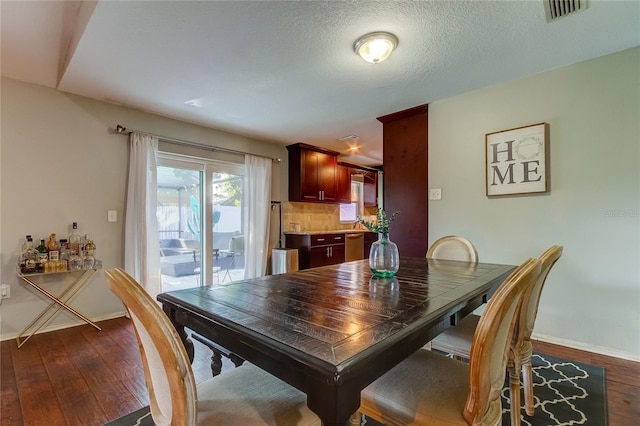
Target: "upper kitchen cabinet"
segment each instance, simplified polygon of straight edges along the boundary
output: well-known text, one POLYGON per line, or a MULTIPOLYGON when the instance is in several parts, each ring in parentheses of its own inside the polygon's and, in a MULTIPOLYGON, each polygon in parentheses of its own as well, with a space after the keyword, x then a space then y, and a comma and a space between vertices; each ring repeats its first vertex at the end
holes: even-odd
MULTIPOLYGON (((358 176, 357 181, 363 183, 363 202, 364 206, 377 206, 378 202, 378 170, 373 169, 349 163, 341 162, 337 165, 340 167, 348 168, 349 174, 347 185, 350 187, 350 183, 354 175, 358 176)), ((348 202, 351 200, 347 200, 343 202, 348 202)))
POLYGON ((337 162, 338 152, 300 143, 287 146, 289 153, 289 201, 308 202, 319 202, 334 203, 338 202, 338 174, 337 162))
POLYGON ((351 203, 351 177, 352 171, 351 167, 341 164, 337 164, 337 187, 338 203, 351 203))
POLYGON ((363 196, 364 206, 377 206, 378 202, 377 198, 378 190, 378 173, 375 171, 364 171, 363 174, 364 183, 363 186, 363 196))
POLYGON ((418 257, 425 255, 428 243, 428 122, 427 105, 423 105, 381 117, 377 119, 383 123, 384 205, 385 210, 389 215, 396 211, 402 212, 391 228, 390 239, 396 243, 402 256, 418 257))

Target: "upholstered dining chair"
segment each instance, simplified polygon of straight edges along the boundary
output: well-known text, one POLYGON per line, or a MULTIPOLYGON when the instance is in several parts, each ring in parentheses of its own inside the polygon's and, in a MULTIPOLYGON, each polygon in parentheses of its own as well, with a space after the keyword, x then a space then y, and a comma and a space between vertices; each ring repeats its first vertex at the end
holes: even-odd
POLYGON ((540 262, 536 259, 528 259, 503 282, 488 303, 474 336, 469 364, 426 350, 418 350, 363 390, 359 412, 385 424, 400 425, 500 425, 502 416, 501 395, 506 373, 507 352, 514 328, 519 305, 526 290, 540 273, 540 262))
MULTIPOLYGON (((540 256, 541 272, 533 287, 526 295, 517 318, 517 323, 509 354, 508 367, 510 378, 512 425, 520 425, 520 393, 519 388, 521 370, 522 371, 525 402, 525 412, 530 416, 534 416, 534 398, 531 361, 532 351, 531 336, 535 323, 541 293, 550 270, 560 257, 564 247, 555 245, 548 249, 540 256)), ((435 338, 431 343, 431 348, 443 352, 468 360, 471 355, 471 347, 474 334, 481 317, 477 315, 469 315, 463 319, 454 327, 449 328, 435 338)))
POLYGON ((426 258, 449 260, 454 260, 474 262, 478 262, 478 254, 474 245, 467 239, 463 237, 454 235, 449 235, 440 238, 433 242, 426 254, 426 258))
POLYGON ((320 425, 320 420, 307 408, 305 394, 249 363, 230 370, 196 385, 187 353, 174 327, 159 306, 134 279, 121 269, 110 269, 105 272, 110 289, 121 299, 131 317, 139 344, 149 396, 152 419, 155 425, 212 425, 231 424, 254 425, 320 425))

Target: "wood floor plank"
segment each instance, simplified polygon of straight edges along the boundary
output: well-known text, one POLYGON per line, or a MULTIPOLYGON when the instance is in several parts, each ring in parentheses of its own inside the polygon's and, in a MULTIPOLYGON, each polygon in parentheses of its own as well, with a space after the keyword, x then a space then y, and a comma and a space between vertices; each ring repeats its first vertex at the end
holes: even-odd
POLYGON ((130 350, 132 346, 138 347, 138 341, 130 319, 125 317, 121 317, 109 321, 105 321, 100 325, 104 324, 103 331, 105 331, 112 336, 113 340, 127 352, 134 355, 136 352, 130 350))
POLYGON ((0 382, 2 383, 0 395, 0 424, 3 426, 18 426, 23 424, 22 415, 20 408, 20 402, 11 352, 11 347, 16 345, 14 340, 0 341, 0 382))
POLYGON ((83 376, 105 414, 106 419, 100 423, 91 423, 99 425, 114 416, 119 417, 142 407, 144 403, 140 401, 127 385, 129 379, 126 375, 131 375, 131 369, 126 361, 120 362, 112 357, 110 361, 104 361, 102 350, 96 349, 96 342, 103 342, 107 346, 116 346, 108 334, 96 330, 89 326, 75 327, 77 336, 70 332, 63 330, 59 333, 60 339, 69 353, 73 363, 83 376))
POLYGON ((618 383, 614 385, 609 384, 607 390, 608 411, 610 415, 610 419, 609 426, 625 426, 631 424, 628 419, 635 419, 636 425, 640 420, 640 388, 635 386, 622 383, 618 383))
POLYGON ((17 345, 12 345, 11 352, 20 402, 23 424, 30 426, 40 426, 63 425, 67 424, 64 414, 57 399, 54 395, 54 390, 36 343, 42 335, 35 335, 18 350, 17 345))
POLYGON ((583 363, 599 366, 605 368, 605 378, 609 421, 607 426, 627 426, 638 423, 640 416, 640 363, 566 347, 543 342, 534 341, 533 346, 535 351, 583 363))
MULTIPOLYGON (((86 382, 83 376, 82 366, 75 365, 73 351, 69 351, 62 342, 62 336, 66 333, 44 333, 35 342, 39 350, 57 399, 66 418, 67 424, 102 425, 108 420, 94 393, 95 389, 86 382)), ((83 347, 82 337, 74 328, 65 330, 67 335, 72 337, 74 349, 83 347)))

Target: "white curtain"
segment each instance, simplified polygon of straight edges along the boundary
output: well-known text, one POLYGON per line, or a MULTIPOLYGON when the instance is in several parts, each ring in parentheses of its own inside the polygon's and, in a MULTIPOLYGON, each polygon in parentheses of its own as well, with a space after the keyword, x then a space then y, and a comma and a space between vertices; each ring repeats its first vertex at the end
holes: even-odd
POLYGON ((270 215, 271 187, 272 160, 267 158, 245 155, 244 223, 246 224, 245 245, 245 278, 253 278, 265 275, 268 256, 269 227, 270 215))
POLYGON ((154 299, 161 290, 161 282, 159 258, 159 242, 156 213, 157 205, 157 163, 158 139, 147 135, 136 133, 130 133, 130 154, 125 226, 124 266, 126 271, 136 279, 154 299))

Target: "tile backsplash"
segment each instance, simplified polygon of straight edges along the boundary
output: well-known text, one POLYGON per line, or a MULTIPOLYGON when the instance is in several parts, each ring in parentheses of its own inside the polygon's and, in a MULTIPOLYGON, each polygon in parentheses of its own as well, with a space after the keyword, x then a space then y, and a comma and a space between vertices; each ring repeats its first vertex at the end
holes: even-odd
MULTIPOLYGON (((339 204, 310 203, 294 202, 283 202, 282 206, 283 224, 282 223, 283 232, 293 231, 293 223, 300 224, 301 231, 327 231, 343 229, 353 229, 353 223, 340 224, 339 204)), ((377 208, 373 207, 365 207, 365 215, 375 214, 377 208)))

